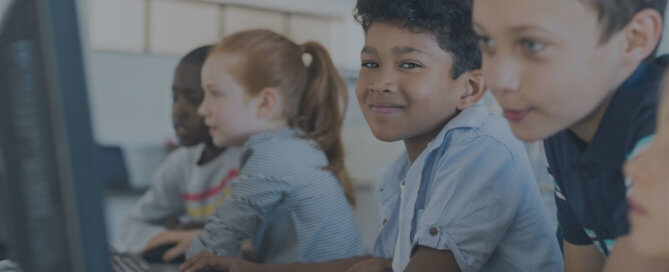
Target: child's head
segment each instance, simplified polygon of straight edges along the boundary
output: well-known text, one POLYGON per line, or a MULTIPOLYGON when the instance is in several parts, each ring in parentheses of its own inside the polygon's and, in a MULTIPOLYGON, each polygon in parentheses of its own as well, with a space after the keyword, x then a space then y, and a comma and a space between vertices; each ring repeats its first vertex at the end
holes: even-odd
POLYGON ((204 96, 204 92, 202 88, 200 79, 201 75, 200 71, 205 61, 211 46, 203 46, 192 51, 182 58, 177 67, 174 74, 172 86, 172 95, 173 99, 172 110, 172 116, 173 126, 180 144, 184 146, 192 146, 204 142, 210 142, 211 138, 209 134, 203 118, 197 114, 197 110, 204 96))
POLYGON ((310 42, 300 45, 279 34, 266 30, 252 30, 233 34, 219 43, 209 56, 202 70, 202 81, 205 91, 205 98, 198 112, 204 116, 215 145, 242 144, 251 136, 265 131, 288 127, 298 129, 304 138, 312 139, 318 143, 330 162, 326 169, 331 170, 341 181, 349 200, 353 201, 353 194, 343 162, 343 146, 341 138, 341 128, 347 103, 347 91, 345 82, 336 69, 326 49, 316 42, 310 42))
POLYGON ((577 133, 589 134, 598 127, 602 113, 607 107, 613 93, 640 64, 655 52, 662 32, 662 21, 666 0, 474 0, 473 22, 483 56, 483 71, 489 86, 502 106, 516 136, 527 141, 543 139, 567 128, 577 133))
POLYGON ((630 197, 630 217, 632 226, 631 236, 638 253, 654 258, 662 258, 669 261, 669 127, 669 85, 666 84, 657 122, 657 130, 653 141, 644 152, 634 158, 626 165, 625 171, 634 183, 633 191, 630 197))
POLYGON ((365 45, 361 53, 361 68, 356 92, 363 113, 374 135, 384 141, 395 141, 434 136, 451 119, 459 112, 479 101, 485 93, 485 86, 482 75, 479 69, 481 60, 474 33, 471 29, 471 1, 451 0, 358 0, 355 18, 362 26, 365 33, 365 45))

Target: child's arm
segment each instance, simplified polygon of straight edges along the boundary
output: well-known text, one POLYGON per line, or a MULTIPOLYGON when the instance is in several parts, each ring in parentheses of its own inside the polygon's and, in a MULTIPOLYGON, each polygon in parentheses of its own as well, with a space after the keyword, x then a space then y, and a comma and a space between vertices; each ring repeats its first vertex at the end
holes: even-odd
POLYGON ((322 272, 339 272, 346 271, 355 264, 359 262, 372 259, 373 257, 368 255, 336 260, 320 263, 308 263, 288 264, 268 265, 256 264, 237 258, 226 256, 219 256, 206 252, 202 252, 190 258, 180 267, 180 271, 187 272, 195 272, 204 269, 217 269, 225 271, 263 272, 311 272, 315 271, 322 272))
POLYGON ((211 252, 223 256, 237 256, 243 240, 252 237, 265 219, 267 215, 278 202, 282 200, 283 196, 289 194, 292 185, 287 182, 262 175, 251 176, 242 174, 238 180, 233 183, 231 193, 209 218, 205 227, 193 241, 187 251, 187 256, 191 256, 201 252, 211 252))
POLYGON ((610 272, 643 271, 655 272, 669 271, 669 264, 659 261, 654 261, 645 259, 636 254, 631 245, 628 237, 624 236, 617 239, 615 246, 608 259, 604 259, 603 255, 594 244, 586 245, 575 245, 565 241, 564 245, 565 271, 570 272, 597 272, 601 271, 610 272))
POLYGON ((459 272, 461 271, 452 252, 448 250, 438 250, 427 247, 419 247, 414 254, 404 272, 429 272, 433 271, 438 272, 459 272))
MULTIPOLYGON (((599 249, 591 241, 584 232, 582 227, 578 224, 567 203, 561 195, 559 187, 556 187, 556 203, 558 207, 558 219, 564 231, 564 257, 565 271, 570 272, 597 272, 604 271, 608 272, 637 271, 666 271, 669 267, 663 264, 644 259, 638 256, 630 245, 628 236, 621 236, 615 239, 615 244, 607 260, 599 249)), ((622 217, 618 218, 619 224, 625 224, 627 218, 622 217)))
MULTIPOLYGON (((425 258, 433 257, 439 252, 453 256, 461 270, 480 270, 499 245, 514 221, 519 207, 525 198, 523 192, 529 189, 520 186, 525 183, 518 181, 524 178, 518 174, 512 155, 506 147, 490 137, 484 136, 472 138, 450 146, 438 162, 432 178, 435 182, 431 183, 429 188, 425 187, 425 192, 433 192, 422 210, 422 219, 416 223, 414 246, 433 249, 425 250, 425 258)), ((545 218, 540 214, 534 213, 525 215, 535 217, 537 221, 545 218)), ((532 236, 545 235, 542 233, 527 233, 532 236)), ((557 241, 554 249, 557 254, 557 241)), ((414 268, 419 264, 415 260, 414 268)))
MULTIPOLYGON (((611 253, 607 261, 603 271, 608 272, 640 271, 646 271, 651 272, 658 271, 658 272, 665 271, 663 272, 669 271, 669 262, 654 260, 643 258, 636 253, 632 246, 629 236, 624 236, 617 239, 616 242, 615 247, 611 253)), ((662 237, 658 237, 658 239, 663 239, 662 237)))
POLYGON ((579 245, 573 244, 565 240, 564 243, 564 250, 565 272, 587 272, 602 271, 605 261, 604 257, 597 247, 593 244, 585 245, 579 245))

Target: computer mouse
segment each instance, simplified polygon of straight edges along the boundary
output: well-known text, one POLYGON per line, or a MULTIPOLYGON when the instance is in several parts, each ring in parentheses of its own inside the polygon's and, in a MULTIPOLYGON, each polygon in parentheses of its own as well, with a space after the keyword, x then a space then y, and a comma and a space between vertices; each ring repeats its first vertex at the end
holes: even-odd
MULTIPOLYGON (((176 245, 176 243, 170 243, 168 244, 160 245, 142 253, 142 258, 150 263, 166 263, 163 261, 163 257, 166 252, 176 245)), ((185 260, 185 256, 183 255, 168 263, 183 263, 185 260)))

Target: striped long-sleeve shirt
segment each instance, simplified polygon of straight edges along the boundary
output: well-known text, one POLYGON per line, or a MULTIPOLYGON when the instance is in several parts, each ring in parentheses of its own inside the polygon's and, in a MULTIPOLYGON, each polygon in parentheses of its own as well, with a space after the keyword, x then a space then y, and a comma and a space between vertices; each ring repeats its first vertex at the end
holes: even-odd
POLYGON ((154 175, 150 188, 137 202, 122 226, 121 239, 119 250, 136 253, 141 251, 150 239, 166 229, 165 224, 167 220, 179 217, 187 223, 204 223, 207 216, 211 215, 229 192, 231 188, 230 183, 238 174, 238 167, 243 149, 238 147, 228 148, 211 161, 203 165, 197 165, 205 148, 205 144, 200 144, 194 147, 179 147, 168 155, 154 175))
POLYGON ((187 253, 188 257, 204 250, 219 255, 237 255, 243 239, 250 238, 253 242, 254 249, 263 263, 318 262, 355 256, 365 254, 359 231, 354 221, 351 207, 337 178, 329 171, 322 169, 328 163, 324 152, 320 150, 315 142, 300 138, 295 130, 284 129, 252 136, 246 143, 247 149, 243 155, 239 178, 232 183, 232 191, 208 222, 205 228, 193 241, 187 253))

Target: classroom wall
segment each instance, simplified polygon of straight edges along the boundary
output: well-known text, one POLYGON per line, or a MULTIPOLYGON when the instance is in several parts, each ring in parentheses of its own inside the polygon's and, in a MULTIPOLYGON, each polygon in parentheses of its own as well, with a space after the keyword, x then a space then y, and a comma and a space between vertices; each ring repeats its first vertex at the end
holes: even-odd
POLYGON ((98 141, 104 144, 161 144, 174 136, 171 124, 171 79, 180 57, 116 52, 94 51, 89 54, 90 61, 89 68, 90 99, 93 107, 93 125, 98 141))

